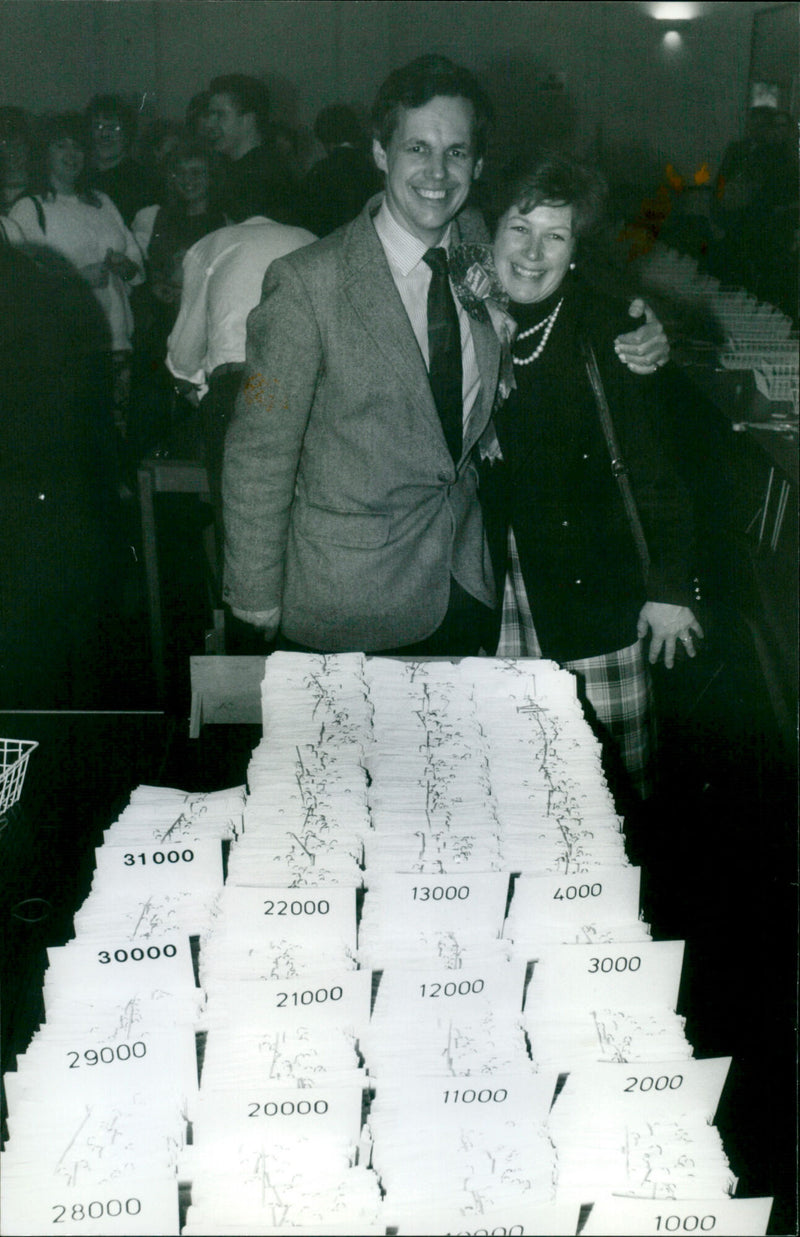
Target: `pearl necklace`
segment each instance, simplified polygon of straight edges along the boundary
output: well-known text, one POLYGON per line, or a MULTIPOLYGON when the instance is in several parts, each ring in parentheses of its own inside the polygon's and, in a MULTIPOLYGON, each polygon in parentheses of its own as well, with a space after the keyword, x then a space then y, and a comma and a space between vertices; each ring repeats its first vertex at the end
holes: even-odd
POLYGON ((544 319, 518 336, 515 343, 530 336, 544 327, 544 332, 540 341, 532 353, 528 357, 519 358, 512 353, 513 364, 520 366, 528 365, 540 356, 546 344, 554 325, 563 301, 563 296, 552 312, 544 319))

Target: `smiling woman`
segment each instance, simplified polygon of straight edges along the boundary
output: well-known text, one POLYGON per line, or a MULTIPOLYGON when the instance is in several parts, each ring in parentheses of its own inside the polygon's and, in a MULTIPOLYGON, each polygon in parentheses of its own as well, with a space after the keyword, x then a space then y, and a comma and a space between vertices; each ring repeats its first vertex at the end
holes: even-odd
POLYGON ((515 206, 508 211, 499 224, 495 240, 494 253, 495 265, 501 282, 513 301, 527 304, 540 301, 558 288, 571 265, 576 246, 576 239, 573 228, 573 205, 551 205, 544 203, 525 214, 515 206))
POLYGON ((130 351, 133 323, 128 298, 128 284, 142 278, 140 250, 116 208, 106 195, 90 187, 88 171, 88 135, 86 123, 81 116, 67 114, 51 118, 45 125, 32 185, 34 192, 16 202, 10 214, 28 242, 49 247, 68 259, 92 289, 104 312, 111 336, 110 349, 117 352, 130 351))
POLYGON ((499 656, 550 656, 574 672, 600 732, 619 751, 630 781, 643 796, 650 792, 650 688, 645 664, 663 656, 668 667, 674 662, 677 641, 691 657, 702 631, 692 612, 691 527, 686 498, 666 460, 659 378, 634 376, 617 358, 613 340, 625 322, 626 307, 593 290, 575 269, 582 239, 599 217, 604 185, 594 173, 560 157, 544 154, 509 172, 496 187, 493 262, 513 323, 509 361, 511 392, 494 417, 502 462, 489 469, 482 500, 496 546, 507 551, 498 576, 506 579, 499 656), (630 484, 618 479, 630 469, 630 484))

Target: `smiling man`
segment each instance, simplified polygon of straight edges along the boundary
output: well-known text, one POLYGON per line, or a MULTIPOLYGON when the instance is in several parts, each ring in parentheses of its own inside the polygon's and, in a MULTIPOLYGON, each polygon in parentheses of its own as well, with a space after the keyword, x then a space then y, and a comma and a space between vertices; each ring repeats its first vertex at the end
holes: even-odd
POLYGON ((481 166, 491 114, 488 101, 472 73, 432 54, 393 72, 380 89, 373 112, 373 155, 385 178, 385 193, 370 200, 357 219, 324 239, 272 264, 265 279, 261 303, 248 320, 247 363, 235 415, 228 430, 223 487, 226 534, 226 598, 237 616, 280 638, 279 646, 328 651, 397 651, 419 655, 470 655, 492 647, 495 591, 478 496, 478 444, 489 423, 498 380, 500 347, 490 323, 468 317, 450 289, 446 258, 451 245, 483 235, 469 230, 470 210, 462 211, 481 166))

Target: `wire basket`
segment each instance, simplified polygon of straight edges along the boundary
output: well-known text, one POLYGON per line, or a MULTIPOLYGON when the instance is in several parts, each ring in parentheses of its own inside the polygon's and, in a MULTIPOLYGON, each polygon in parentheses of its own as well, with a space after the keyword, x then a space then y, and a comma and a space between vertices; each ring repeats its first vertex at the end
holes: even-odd
POLYGON ((0 738, 0 816, 16 803, 20 796, 30 754, 38 745, 37 741, 0 738))

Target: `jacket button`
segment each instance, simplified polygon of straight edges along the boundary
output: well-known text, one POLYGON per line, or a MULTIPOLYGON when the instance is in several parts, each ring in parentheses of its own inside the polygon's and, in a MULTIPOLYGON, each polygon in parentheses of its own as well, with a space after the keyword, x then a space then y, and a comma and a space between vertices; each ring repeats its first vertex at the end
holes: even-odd
POLYGON ((588 460, 589 459, 589 455, 588 453, 584 453, 582 456, 583 461, 584 460, 588 460))
POLYGON ((37 494, 37 500, 41 502, 46 500, 46 494, 43 492, 41 492, 37 494))
POLYGON ((574 580, 575 585, 580 585, 582 584, 582 580, 579 578, 574 580))
POLYGON ((450 479, 448 474, 445 474, 440 472, 437 477, 438 481, 443 483, 447 483, 450 479))

